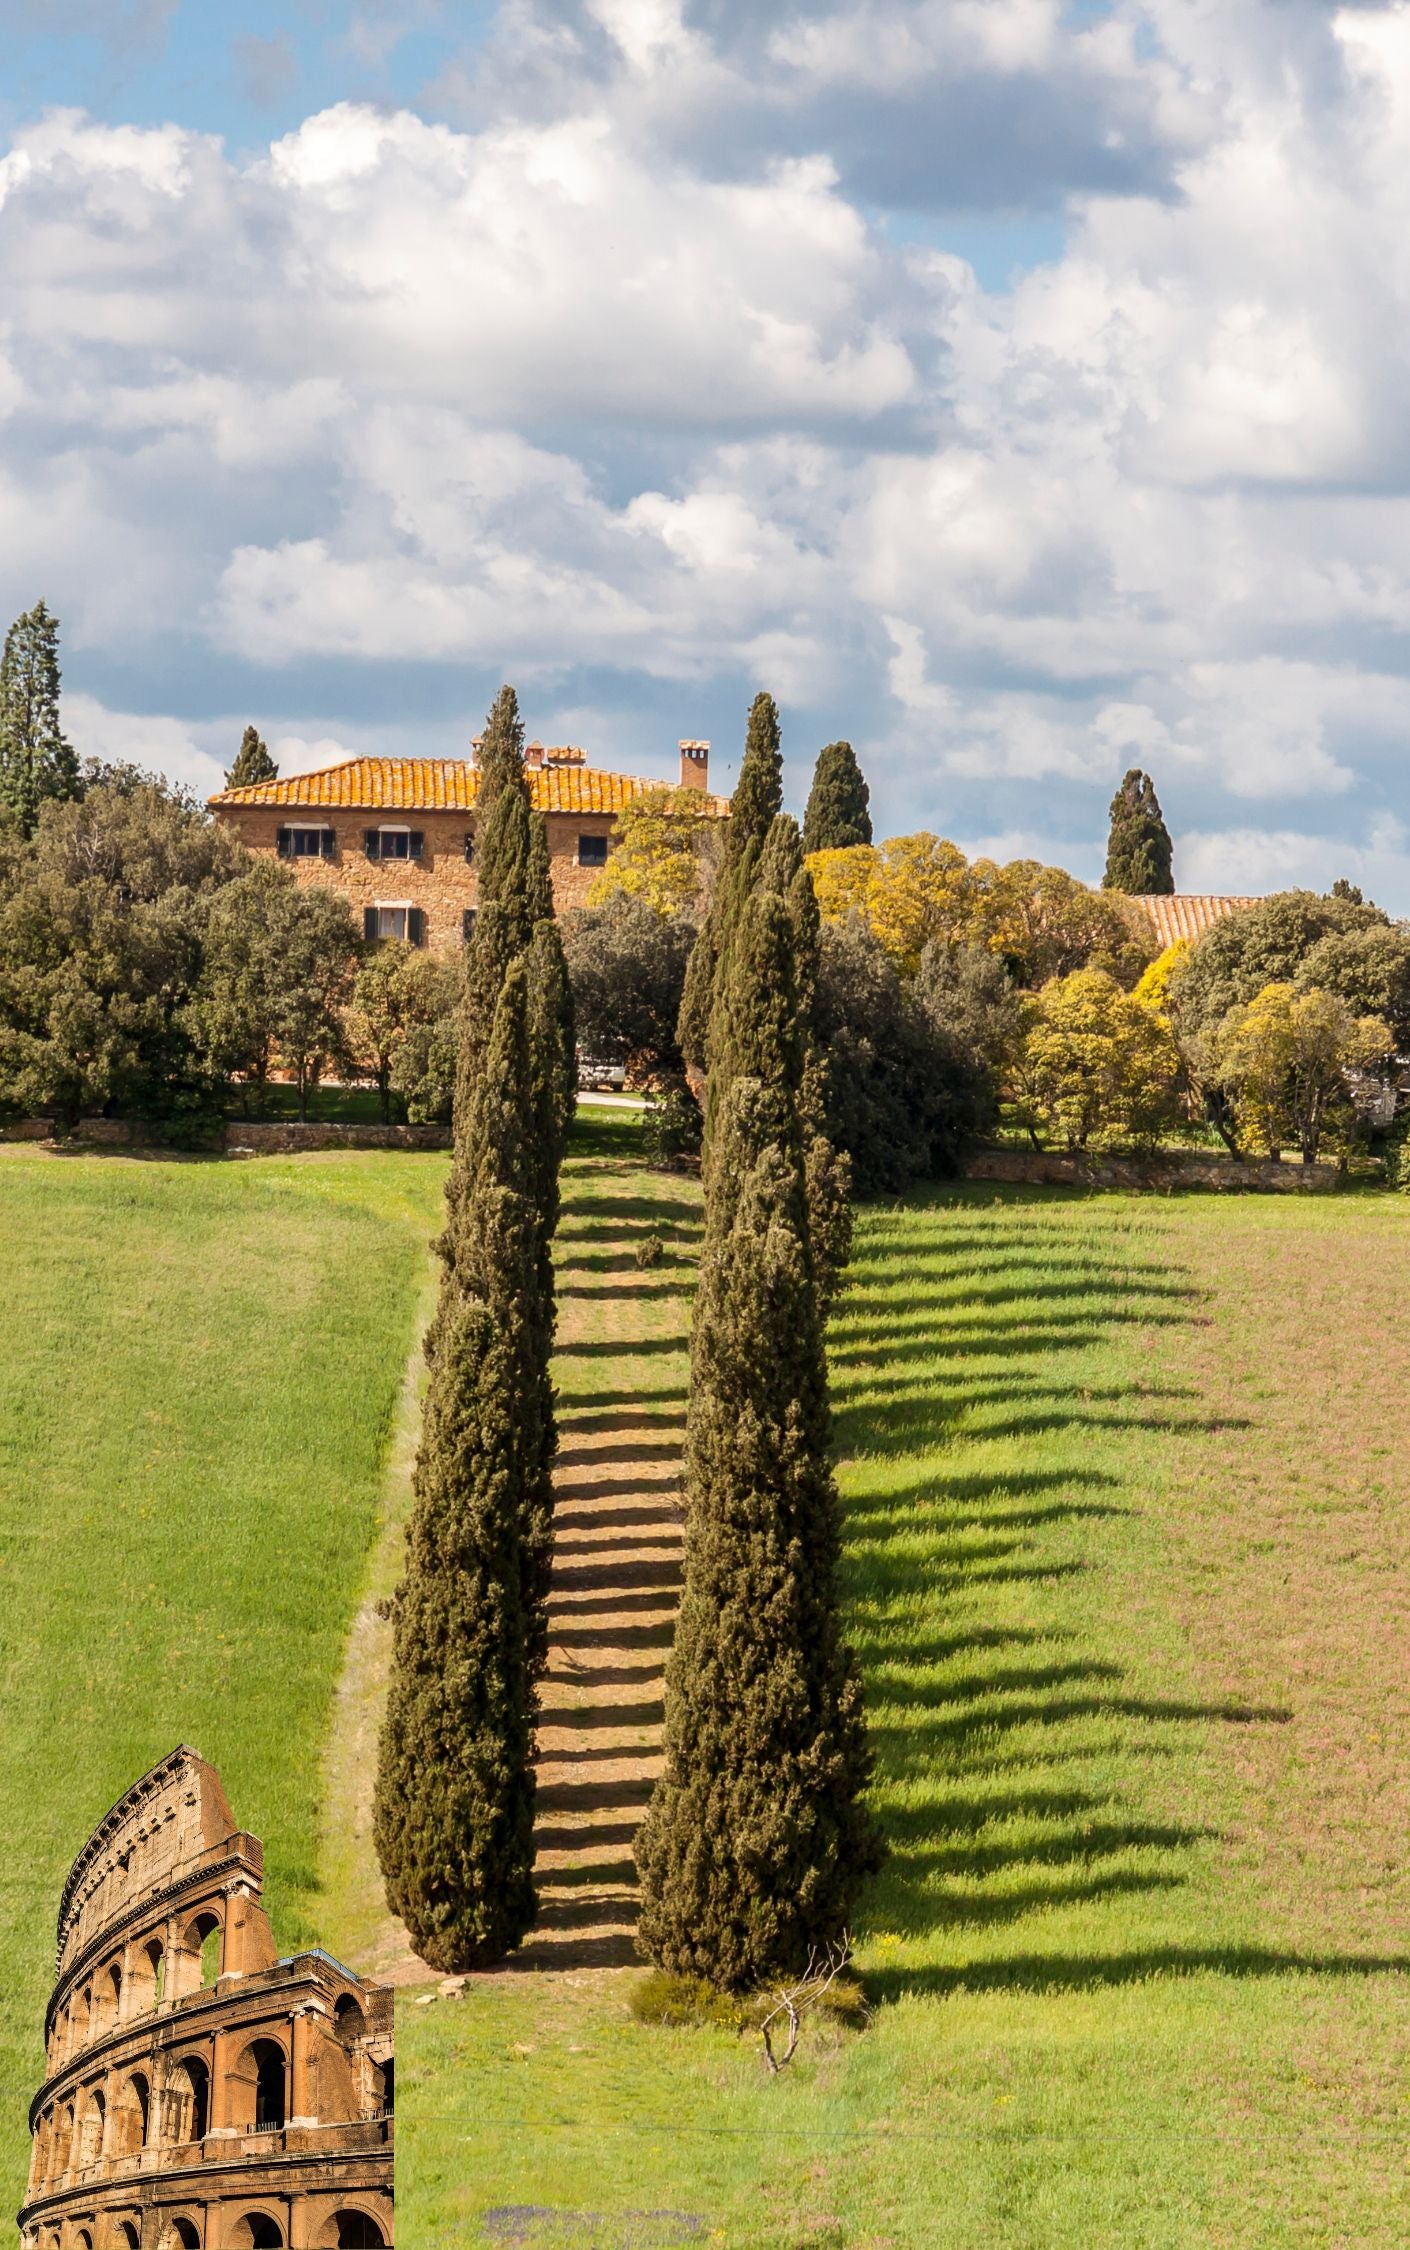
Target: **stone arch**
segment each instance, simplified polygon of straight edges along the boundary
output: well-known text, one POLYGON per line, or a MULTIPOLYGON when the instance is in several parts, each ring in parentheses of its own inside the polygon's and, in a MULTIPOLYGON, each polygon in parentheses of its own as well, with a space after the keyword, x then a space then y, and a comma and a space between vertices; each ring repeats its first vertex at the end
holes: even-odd
POLYGON ((352 1992, 343 1992, 334 2005, 334 2026, 337 2037, 346 2044, 366 2035, 367 2023, 365 2012, 358 1998, 352 1992))
POLYGON ((167 1962, 165 1941, 161 1934, 153 1933, 134 1949, 129 1983, 128 2004, 129 2016, 158 2009, 169 1995, 167 1989, 167 1962))
POLYGON ((253 2040, 241 2053, 231 2072, 228 2084, 230 2121, 235 2127, 247 2130, 282 2127, 287 2113, 288 2057, 283 2044, 267 2035, 253 2040))
POLYGON ((69 2101, 59 2116, 52 2154, 51 2177, 67 2173, 74 2163, 76 2107, 74 2102, 69 2101))
POLYGON ((108 2250, 140 2250, 141 2231, 140 2218, 136 2213, 117 2213, 111 2217, 106 2232, 108 2250))
POLYGON ((173 1997, 181 1997, 192 1991, 212 1986, 220 1975, 222 1963, 223 1931, 221 1917, 214 1909, 208 1907, 197 1911, 182 1929, 175 1945, 176 1958, 173 1971, 173 1997))
POLYGON ((80 2222, 73 2227, 70 2239, 71 2243, 71 2250, 93 2250, 93 2237, 91 2227, 80 2222))
POLYGON ((166 2215, 160 2235, 162 2250, 201 2250, 202 2242, 201 2228, 197 2219, 188 2213, 179 2212, 166 2215))
POLYGON ((210 2128, 210 2067, 204 2056, 194 2052, 179 2057, 172 2066, 168 2082, 169 2133, 173 2141, 184 2144, 202 2141, 210 2128))
POLYGON ((348 2203, 334 2212, 323 2227, 318 2238, 320 2250, 384 2250, 388 2240, 382 2217, 361 2203, 348 2203))
POLYGON ((124 2080, 114 2100, 109 2149, 114 2158, 138 2154, 148 2143, 151 2119, 151 2082, 144 2071, 135 2070, 124 2080))
POLYGON ((116 1961, 109 1964, 98 1980, 98 1988, 101 2000, 100 2019, 104 2029, 111 2028, 121 2020, 123 1981, 121 1964, 116 1961))
POLYGON ((227 2238, 227 2243, 237 2250, 283 2250, 285 2235, 282 2220, 269 2209, 256 2207, 245 2211, 235 2220, 227 2238))
POLYGON ((96 2163, 101 2155, 107 2108, 105 2097, 101 2087, 94 2086, 86 2091, 79 2116, 76 2166, 80 2169, 96 2163))

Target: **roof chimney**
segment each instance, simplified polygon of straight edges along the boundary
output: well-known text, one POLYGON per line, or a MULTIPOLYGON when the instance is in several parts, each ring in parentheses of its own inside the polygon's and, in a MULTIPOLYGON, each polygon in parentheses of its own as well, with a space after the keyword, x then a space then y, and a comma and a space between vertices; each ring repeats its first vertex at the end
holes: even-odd
POLYGON ((545 762, 545 750, 542 742, 534 741, 526 745, 524 752, 524 764, 526 768, 533 770, 541 769, 545 762))
POLYGON ((704 740, 681 740, 678 745, 680 754, 680 787, 706 791, 708 784, 708 762, 710 743, 704 740))

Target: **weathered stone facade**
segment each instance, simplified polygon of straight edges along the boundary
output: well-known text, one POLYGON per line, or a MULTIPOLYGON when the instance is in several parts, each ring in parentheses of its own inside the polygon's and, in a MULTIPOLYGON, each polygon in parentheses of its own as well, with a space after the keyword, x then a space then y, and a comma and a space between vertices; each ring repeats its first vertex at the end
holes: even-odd
POLYGON ((318 1948, 280 1960, 261 1903, 262 1851, 258 1839, 237 1830, 214 1769, 183 1747, 154 1767, 111 1810, 75 1859, 59 1905, 57 1979, 46 2014, 46 2078, 31 2107, 32 2156, 26 2202, 18 2217, 25 2250, 364 2250, 393 2242, 393 2019, 391 1990, 366 1983, 318 1948))
MULTIPOLYGON (((253 852, 284 857, 300 882, 333 889, 347 898, 367 935, 406 935, 441 952, 461 945, 478 896, 473 860, 478 770, 470 759, 369 759, 218 794, 210 800, 212 810, 253 852)), ((618 814, 631 799, 660 784, 590 768, 578 750, 546 751, 534 744, 526 761, 531 797, 546 821, 556 910, 581 906, 609 851, 618 814)), ((725 817, 729 805, 706 792, 708 743, 681 744, 681 779, 713 817, 725 817)))

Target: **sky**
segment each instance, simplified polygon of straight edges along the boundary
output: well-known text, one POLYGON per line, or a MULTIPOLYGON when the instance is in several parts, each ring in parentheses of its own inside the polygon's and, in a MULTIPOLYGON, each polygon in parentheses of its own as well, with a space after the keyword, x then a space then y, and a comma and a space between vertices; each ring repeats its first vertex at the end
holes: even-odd
POLYGON ((1174 836, 1180 889, 1251 892, 1348 876, 1393 912, 1410 914, 1410 6, 1239 0, 231 0, 0 0, 0 613, 46 600, 62 621, 66 728, 82 754, 129 757, 207 792, 253 719, 288 772, 362 752, 462 756, 501 679, 516 684, 530 736, 582 745, 594 764, 674 778, 679 737, 710 738, 712 784, 729 788, 755 691, 778 697, 794 809, 824 741, 850 738, 871 783, 878 836, 931 828, 976 851, 1034 855, 1099 878, 1109 797, 1130 764, 1152 772, 1174 836))

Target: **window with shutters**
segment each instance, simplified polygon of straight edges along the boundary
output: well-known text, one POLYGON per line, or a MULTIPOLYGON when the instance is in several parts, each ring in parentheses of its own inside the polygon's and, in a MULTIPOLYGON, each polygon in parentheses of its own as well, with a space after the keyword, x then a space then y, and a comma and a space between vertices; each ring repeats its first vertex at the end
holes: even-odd
POLYGON ((397 825, 380 827, 366 833, 367 856, 381 860, 421 860, 424 847, 424 832, 397 825))
POLYGON ((369 940, 401 940, 419 946, 425 944, 425 915, 422 909, 408 902, 380 903, 364 911, 364 937, 369 940))
POLYGON ((286 826, 279 830, 278 847, 281 856, 294 859, 332 857, 334 848, 334 832, 325 825, 311 826, 286 826))
POLYGON ((608 839, 606 835, 580 834, 578 838, 577 863, 585 867, 599 867, 605 865, 608 857, 608 839))

